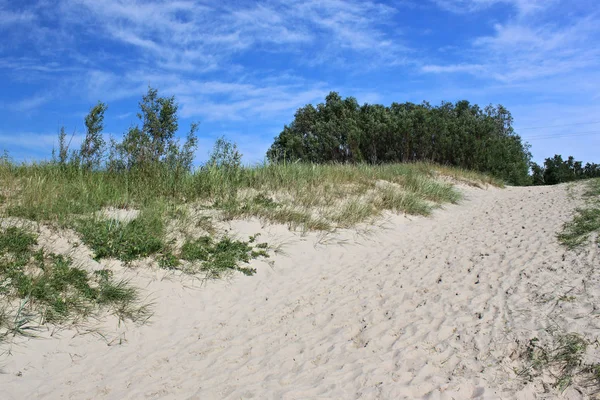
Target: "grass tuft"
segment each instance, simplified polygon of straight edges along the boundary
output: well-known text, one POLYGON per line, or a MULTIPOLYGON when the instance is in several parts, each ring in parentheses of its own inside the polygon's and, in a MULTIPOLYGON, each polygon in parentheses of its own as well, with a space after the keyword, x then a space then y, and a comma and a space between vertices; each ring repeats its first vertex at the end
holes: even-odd
MULTIPOLYGON (((587 190, 584 195, 588 199, 586 207, 577 209, 575 215, 572 220, 564 224, 563 229, 557 236, 559 241, 570 249, 576 248, 588 242, 590 235, 600 233, 600 179, 589 180, 587 190)), ((600 235, 597 235, 596 241, 600 244, 600 235)))
POLYGON ((519 375, 531 380, 535 377, 545 374, 549 375, 554 379, 553 386, 562 392, 572 385, 576 379, 591 382, 593 386, 600 387, 600 364, 585 364, 584 359, 589 342, 579 335, 574 333, 554 334, 551 343, 542 344, 538 338, 531 339, 526 348, 524 355, 527 365, 523 370, 519 371, 519 375))

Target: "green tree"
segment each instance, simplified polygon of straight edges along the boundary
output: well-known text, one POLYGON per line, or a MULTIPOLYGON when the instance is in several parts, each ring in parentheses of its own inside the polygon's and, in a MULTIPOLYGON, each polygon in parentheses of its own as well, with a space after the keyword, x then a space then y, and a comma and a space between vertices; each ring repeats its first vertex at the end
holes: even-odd
POLYGON ((267 153, 268 159, 273 162, 287 161, 326 162, 366 162, 371 163, 429 161, 458 166, 490 173, 515 184, 527 184, 530 180, 528 173, 531 155, 528 147, 514 131, 512 127, 513 120, 509 111, 502 106, 489 106, 483 109, 466 101, 460 101, 455 104, 444 102, 437 108, 426 102, 421 104, 405 103, 392 103, 390 107, 365 104, 360 107, 353 97, 344 99, 332 91, 323 102, 316 106, 308 105, 297 111, 292 122, 284 128, 267 153))
POLYGON ((91 108, 89 114, 85 117, 86 135, 82 143, 79 153, 79 159, 83 168, 87 169, 91 169, 100 167, 105 149, 105 142, 102 135, 104 116, 107 107, 103 102, 98 102, 95 106, 91 108))

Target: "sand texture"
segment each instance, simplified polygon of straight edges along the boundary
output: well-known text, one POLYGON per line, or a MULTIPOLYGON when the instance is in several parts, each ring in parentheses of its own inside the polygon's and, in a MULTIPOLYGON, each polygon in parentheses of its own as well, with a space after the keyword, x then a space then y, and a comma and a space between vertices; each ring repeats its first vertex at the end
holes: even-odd
MULTIPOLYGON (((259 272, 254 276, 235 275, 232 279, 205 283, 156 269, 139 268, 122 271, 154 301, 154 315, 148 325, 118 324, 116 320, 92 321, 68 330, 40 333, 40 338, 13 344, 10 356, 0 359, 0 399, 423 399, 513 399, 584 398, 590 394, 576 384, 561 393, 539 378, 529 383, 514 372, 524 366, 520 356, 528 339, 548 337, 548 330, 560 329, 594 339, 599 336, 600 288, 597 270, 599 252, 590 245, 584 253, 568 252, 556 242, 556 233, 580 203, 579 189, 562 185, 550 187, 491 189, 461 188, 466 198, 458 205, 446 206, 427 218, 390 215, 378 227, 328 234, 291 232, 282 226, 264 226, 256 220, 231 222, 231 231, 243 236, 261 232, 261 241, 280 246, 284 253, 275 254, 267 261, 252 262, 259 272), (567 294, 570 301, 557 300, 567 294)), ((80 246, 75 249, 82 259, 86 253, 80 246)), ((595 357, 595 349, 590 347, 588 357, 595 357)))

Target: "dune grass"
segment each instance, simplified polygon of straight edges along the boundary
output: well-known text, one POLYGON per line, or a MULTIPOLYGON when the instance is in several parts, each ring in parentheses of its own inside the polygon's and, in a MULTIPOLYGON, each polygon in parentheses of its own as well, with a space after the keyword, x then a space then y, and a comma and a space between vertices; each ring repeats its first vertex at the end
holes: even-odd
POLYGON ((565 224, 562 231, 557 235, 560 242, 570 249, 574 249, 588 242, 591 235, 596 235, 596 242, 600 245, 600 179, 594 179, 587 182, 587 189, 584 193, 584 198, 586 198, 586 206, 577 209, 573 219, 565 224))
MULTIPOLYGON (((295 164, 261 165, 253 167, 206 167, 189 174, 176 174, 162 165, 150 166, 143 170, 113 172, 85 169, 53 163, 18 165, 2 159, 0 166, 0 218, 16 217, 58 229, 71 228, 93 252, 96 260, 115 258, 127 264, 145 257, 155 260, 159 267, 214 278, 235 272, 251 275, 256 272, 249 261, 269 256, 269 244, 257 242, 256 236, 241 240, 217 233, 211 221, 195 214, 207 212, 221 220, 256 217, 268 222, 287 224, 291 229, 314 230, 330 230, 350 227, 373 220, 386 211, 425 215, 445 203, 456 203, 461 197, 456 188, 443 177, 476 185, 499 184, 486 176, 456 169, 426 164, 402 164, 374 166, 333 164, 329 165, 295 164), (132 221, 120 221, 105 214, 106 208, 133 209, 139 211, 132 221), (195 225, 187 232, 172 231, 178 225, 195 225)), ((61 324, 107 310, 124 319, 138 321, 148 317, 151 309, 139 304, 139 292, 127 282, 115 280, 110 269, 91 272, 74 265, 69 258, 53 254, 37 245, 35 234, 19 228, 7 228, 0 231, 0 342, 10 336, 31 334, 39 326, 46 323, 61 324)))
POLYGON ((48 323, 59 324, 84 318, 104 309, 112 312, 124 320, 141 321, 149 316, 148 306, 140 304, 138 291, 125 281, 114 280, 110 270, 100 270, 92 273, 73 265, 69 258, 46 252, 40 248, 36 248, 37 240, 35 235, 20 228, 9 227, 0 231, 0 342, 7 339, 11 336, 28 334, 35 331, 35 327, 48 323))
POLYGON ((551 378, 553 387, 562 392, 575 383, 584 383, 588 390, 596 392, 600 389, 600 364, 586 362, 585 357, 588 347, 592 343, 576 333, 553 332, 549 340, 544 343, 536 337, 530 340, 523 355, 526 364, 524 368, 518 372, 519 376, 523 377, 531 381, 535 377, 546 375, 551 378))
POLYGON ((264 165, 232 170, 224 168, 206 168, 180 177, 159 166, 150 171, 113 173, 86 170, 50 164, 17 165, 4 163, 0 165, 0 183, 9 190, 2 206, 6 215, 21 217, 31 220, 64 223, 75 215, 84 215, 109 207, 142 209, 163 200, 171 204, 198 202, 223 211, 228 217, 257 216, 273 222, 279 222, 311 229, 330 229, 337 226, 351 226, 377 215, 386 210, 422 215, 430 213, 432 208, 447 202, 456 202, 460 196, 451 184, 435 179, 440 175, 450 175, 483 184, 495 182, 487 176, 450 168, 423 164, 397 164, 376 166, 358 165, 328 165, 294 164, 264 165), (378 181, 393 183, 391 187, 380 192, 378 181))

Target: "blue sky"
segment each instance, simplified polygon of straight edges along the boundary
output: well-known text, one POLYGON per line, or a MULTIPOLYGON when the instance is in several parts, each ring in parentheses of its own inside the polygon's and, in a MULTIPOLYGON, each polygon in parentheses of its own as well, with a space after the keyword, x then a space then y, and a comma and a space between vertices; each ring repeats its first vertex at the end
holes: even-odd
POLYGON ((105 132, 119 139, 127 128, 136 122, 137 103, 150 84, 162 95, 174 95, 180 106, 181 137, 191 122, 200 121, 198 163, 205 159, 216 137, 223 135, 238 143, 247 163, 261 161, 272 140, 292 118, 296 109, 307 104, 321 102, 330 90, 358 98, 359 103, 432 102, 467 100, 481 105, 502 104, 514 114, 516 131, 532 144, 532 152, 537 162, 558 152, 585 161, 600 162, 600 30, 598 0, 404 0, 390 1, 320 0, 222 1, 177 0, 132 1, 120 0, 0 0, 0 150, 6 149, 18 161, 48 158, 61 125, 79 141, 83 133, 83 117, 98 100, 108 103, 105 132))

